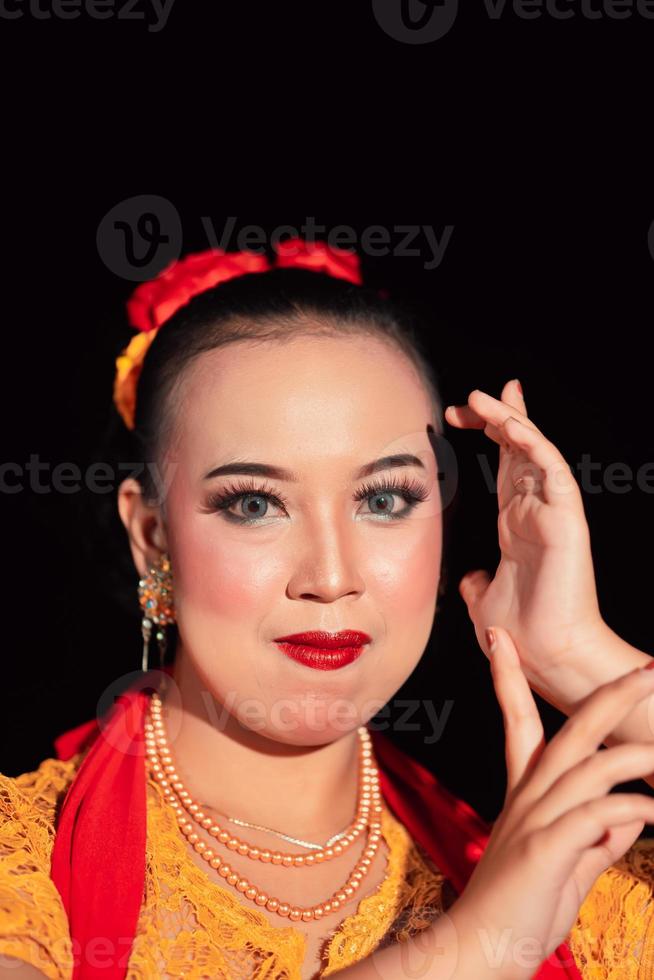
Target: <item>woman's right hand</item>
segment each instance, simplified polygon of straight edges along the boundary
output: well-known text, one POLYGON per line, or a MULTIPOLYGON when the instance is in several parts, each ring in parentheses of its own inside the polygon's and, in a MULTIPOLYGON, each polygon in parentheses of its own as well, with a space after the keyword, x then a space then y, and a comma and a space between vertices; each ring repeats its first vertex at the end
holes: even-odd
POLYGON ((647 823, 654 823, 654 797, 637 793, 609 793, 613 785, 654 772, 654 743, 629 743, 599 751, 600 745, 617 723, 654 689, 654 670, 636 669, 599 688, 582 701, 547 745, 539 713, 509 632, 494 626, 498 647, 491 654, 491 673, 504 720, 507 786, 503 810, 495 822, 487 846, 452 911, 461 937, 465 929, 466 942, 477 939, 490 967, 496 953, 500 962, 493 974, 502 980, 529 980, 554 949, 567 938, 585 898, 597 878, 629 849, 647 823))

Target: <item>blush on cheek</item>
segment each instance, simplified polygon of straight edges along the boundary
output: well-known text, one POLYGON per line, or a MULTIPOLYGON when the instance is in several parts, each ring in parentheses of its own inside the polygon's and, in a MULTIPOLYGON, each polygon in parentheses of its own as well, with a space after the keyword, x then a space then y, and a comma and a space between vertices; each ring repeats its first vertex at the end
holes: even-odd
POLYGON ((205 533, 201 535, 180 536, 176 558, 175 581, 179 603, 202 614, 203 618, 254 624, 260 621, 262 610, 267 608, 266 597, 272 589, 278 564, 268 549, 255 548, 224 535, 212 538, 205 533))
POLYGON ((422 534, 414 539, 403 539, 385 543, 383 549, 370 554, 368 564, 371 587, 374 581, 375 598, 386 616, 418 616, 432 610, 439 580, 441 557, 441 536, 437 527, 432 535, 422 534))
POLYGON ((413 574, 414 581, 413 598, 414 609, 418 612, 433 607, 439 581, 441 560, 441 548, 439 540, 437 549, 430 543, 426 541, 413 557, 413 563, 414 567, 413 574))

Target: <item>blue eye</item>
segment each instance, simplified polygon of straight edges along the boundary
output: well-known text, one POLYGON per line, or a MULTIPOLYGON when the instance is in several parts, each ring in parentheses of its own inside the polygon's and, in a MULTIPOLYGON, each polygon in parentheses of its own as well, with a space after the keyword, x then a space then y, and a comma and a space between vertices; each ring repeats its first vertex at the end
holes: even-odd
POLYGON ((263 493, 251 493, 235 497, 234 500, 241 500, 241 510, 247 515, 245 520, 256 519, 266 516, 265 512, 268 510, 268 500, 273 501, 273 497, 263 493), (257 513, 257 509, 260 505, 264 506, 264 513, 257 513))
POLYGON ((370 484, 364 484, 354 495, 355 500, 369 499, 382 501, 380 512, 372 511, 383 520, 399 520, 407 517, 416 506, 428 497, 428 489, 422 483, 406 478, 400 481, 394 478, 386 482, 374 482, 370 484), (406 506, 401 510, 396 512, 393 499, 400 496, 405 502, 406 506))
MULTIPOLYGON (((243 525, 255 525, 271 514, 267 514, 269 503, 286 511, 288 503, 281 494, 273 492, 271 488, 242 482, 212 493, 207 503, 208 510, 220 512, 228 521, 243 525), (240 514, 230 513, 230 508, 239 501, 240 514)), ((423 484, 405 478, 401 481, 394 480, 363 485, 353 496, 354 500, 370 499, 381 503, 379 512, 371 509, 370 513, 384 521, 395 521, 407 517, 418 504, 427 498, 428 490, 423 484), (394 500, 400 496, 405 502, 405 507, 398 511, 394 500)))
POLYGON ((372 501, 382 501, 381 507, 380 516, 385 516, 393 511, 395 506, 395 502, 394 498, 398 495, 388 492, 377 492, 369 498, 372 501))

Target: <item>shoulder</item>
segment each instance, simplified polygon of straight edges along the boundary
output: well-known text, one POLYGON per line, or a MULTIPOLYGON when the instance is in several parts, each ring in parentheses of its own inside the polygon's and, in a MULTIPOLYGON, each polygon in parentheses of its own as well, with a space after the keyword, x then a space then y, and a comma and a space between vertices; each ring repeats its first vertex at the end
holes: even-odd
POLYGON ((17 847, 29 848, 36 857, 49 858, 54 835, 54 827, 58 811, 77 770, 81 756, 77 755, 66 761, 50 758, 45 758, 35 770, 12 777, 0 773, 0 860, 17 847))
POLYGON ((48 797, 52 795, 52 789, 56 791, 67 787, 74 777, 83 756, 81 752, 66 760, 50 757, 44 758, 35 770, 25 772, 13 777, 0 772, 0 785, 8 785, 20 791, 23 795, 30 796, 44 794, 48 797))
POLYGON ((25 772, 15 776, 8 776, 0 771, 0 828, 6 831, 8 822, 15 820, 31 822, 38 819, 43 825, 54 821, 59 807, 78 769, 83 754, 78 753, 66 761, 51 757, 43 759, 35 770, 25 772))
POLYGON ((36 770, 13 777, 0 773, 0 930, 0 951, 3 967, 0 971, 25 980, 31 977, 47 976, 59 980, 71 975, 65 964, 70 954, 70 940, 67 916, 58 891, 50 875, 50 864, 57 814, 78 767, 81 756, 77 755, 66 761, 50 758, 44 759, 36 770), (12 957, 24 963, 19 968, 12 957))

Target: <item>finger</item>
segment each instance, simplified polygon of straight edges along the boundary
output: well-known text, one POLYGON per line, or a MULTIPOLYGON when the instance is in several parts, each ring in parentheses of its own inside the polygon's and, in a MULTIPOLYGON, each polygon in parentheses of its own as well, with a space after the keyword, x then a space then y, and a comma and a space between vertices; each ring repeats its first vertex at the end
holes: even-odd
POLYGON ((613 825, 606 831, 603 840, 596 842, 594 847, 586 851, 581 857, 575 870, 575 877, 584 898, 600 874, 624 855, 639 837, 645 825, 645 820, 638 818, 619 825, 613 825))
POLYGON ((465 574, 460 581, 459 586, 459 592, 465 603, 470 614, 476 602, 483 596, 492 580, 488 572, 482 569, 478 569, 465 574))
POLYGON ((524 396, 521 385, 518 379, 512 379, 505 384, 502 390, 500 397, 501 401, 505 403, 522 414, 528 416, 524 396))
POLYGON ((512 403, 508 404, 502 400, 495 398, 481 389, 475 389, 468 395, 468 406, 479 417, 485 419, 487 424, 493 425, 499 428, 508 417, 512 416, 516 418, 526 426, 537 432, 540 431, 526 413, 512 403))
POLYGON ((517 467, 510 477, 513 481, 521 477, 529 487, 542 494, 546 503, 570 504, 576 506, 579 493, 578 485, 572 473, 569 465, 556 446, 538 430, 526 425, 523 421, 508 415, 500 427, 503 438, 514 452, 522 451, 526 456, 527 462, 517 467))
POLYGON ((445 408, 444 417, 448 423, 460 428, 468 428, 483 429, 486 424, 486 420, 475 412, 469 405, 450 405, 445 408))
POLYGON ((493 625, 497 645, 491 649, 490 663, 493 682, 503 716, 505 732, 505 755, 507 774, 506 798, 512 793, 522 779, 526 778, 540 756, 545 746, 544 732, 541 719, 529 685, 522 669, 518 653, 508 631, 493 625))
MULTIPOLYGON (((445 419, 451 424, 463 428, 483 429, 486 435, 504 450, 510 449, 501 426, 502 420, 512 414, 526 424, 533 426, 526 413, 526 406, 521 407, 516 404, 517 400, 516 392, 512 393, 510 403, 496 399, 479 389, 475 389, 468 395, 468 404, 463 406, 448 406, 444 414, 445 419), (498 407, 503 409, 502 413, 498 415, 498 407), (491 408, 494 414, 488 415, 491 408)), ((508 390, 506 384, 502 394, 508 390)))
POLYGON ((650 696, 654 690, 654 670, 637 668, 603 685, 586 698, 551 739, 529 784, 526 794, 529 799, 542 798, 552 784, 573 766, 598 750, 601 744, 627 714, 632 711, 637 703, 650 696))
POLYGON ((654 822, 654 798, 635 793, 625 793, 610 795, 572 808, 554 821, 529 836, 535 856, 541 853, 549 883, 555 884, 567 881, 571 872, 582 856, 590 848, 590 853, 598 854, 601 870, 605 870, 613 863, 602 842, 612 829, 638 820, 648 824, 654 822))
POLYGON ((514 382, 508 382, 505 386, 502 393, 502 400, 496 399, 479 389, 475 389, 469 393, 467 404, 447 406, 445 410, 445 418, 451 424, 467 428, 484 428, 487 424, 497 428, 503 418, 508 415, 513 415, 526 422, 533 425, 527 414, 524 399, 511 389, 511 399, 506 399, 505 395, 514 382), (493 418, 488 418, 488 411, 490 403, 494 404, 495 414, 493 418), (498 415, 497 410, 503 406, 504 412, 498 415), (483 395, 486 401, 478 399, 477 395, 483 395))
POLYGON ((654 742, 624 744, 592 753, 561 776, 538 801, 536 808, 538 823, 550 822, 574 805, 583 803, 587 800, 605 796, 617 784, 649 775, 654 771, 654 742))
MULTIPOLYGON (((476 388, 470 393, 468 406, 448 406, 446 417, 448 421, 461 427, 481 429, 504 450, 523 453, 528 459, 516 470, 514 466, 506 475, 505 479, 521 479, 524 490, 541 492, 546 503, 564 505, 577 509, 579 501, 579 488, 568 464, 558 449, 533 423, 524 412, 517 407, 518 396, 515 390, 511 394, 511 405, 497 399, 476 388)), ((503 395, 507 394, 511 381, 503 388, 503 395)))

